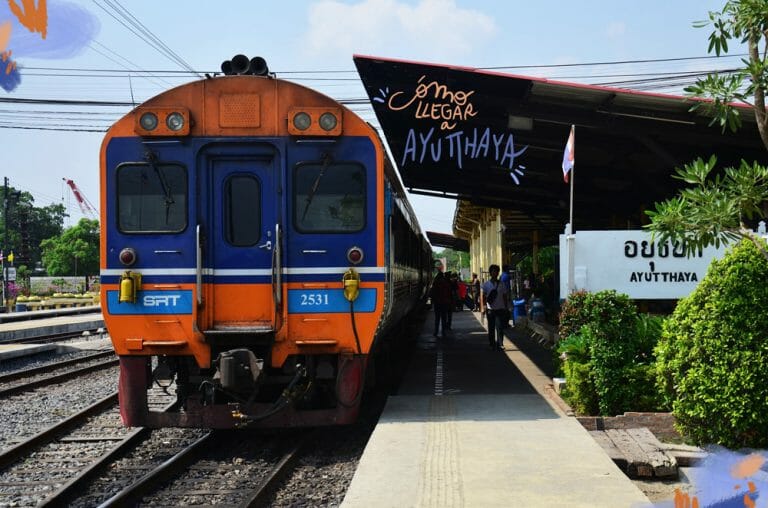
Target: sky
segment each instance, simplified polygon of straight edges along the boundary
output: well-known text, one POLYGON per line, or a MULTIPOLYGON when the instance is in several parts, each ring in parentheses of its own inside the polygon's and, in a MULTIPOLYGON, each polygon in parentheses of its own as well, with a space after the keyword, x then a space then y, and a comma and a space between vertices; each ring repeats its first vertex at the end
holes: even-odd
MULTIPOLYGON (((66 225, 73 225, 84 215, 63 180, 72 179, 96 209, 99 204, 98 166, 100 145, 107 128, 133 106, 173 86, 201 78, 203 73, 219 71, 221 62, 238 53, 264 57, 276 76, 311 86, 340 101, 367 98, 351 58, 359 54, 479 68, 504 67, 503 72, 585 83, 602 84, 651 77, 658 73, 705 71, 739 65, 737 58, 641 62, 636 61, 706 56, 708 29, 693 28, 692 23, 707 18, 707 11, 721 9, 725 0, 646 0, 642 2, 607 0, 556 1, 480 0, 295 0, 279 2, 228 0, 212 2, 197 0, 48 0, 46 38, 22 25, 9 4, 37 4, 39 0, 0 1, 0 47, 10 51, 20 82, 10 91, 0 88, 0 177, 7 177, 14 188, 32 193, 37 206, 63 202, 71 216, 66 225), (51 103, 59 100, 123 103, 115 106, 51 103), (20 99, 44 100, 35 104, 19 103, 20 99), (151 45, 142 27, 156 38, 151 45)), ((455 201, 413 195, 411 201, 424 231, 451 233, 455 201)), ((645 89, 656 92, 680 94, 680 85, 668 82, 645 89)), ((374 125, 378 124, 369 105, 350 106, 374 125)), ((39 17, 25 10, 23 18, 29 26, 40 28, 39 17)))

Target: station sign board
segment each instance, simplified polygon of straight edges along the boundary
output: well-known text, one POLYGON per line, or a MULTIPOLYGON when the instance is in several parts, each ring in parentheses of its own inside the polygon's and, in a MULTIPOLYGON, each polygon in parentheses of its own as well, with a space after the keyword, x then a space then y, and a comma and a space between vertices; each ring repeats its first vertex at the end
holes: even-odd
POLYGON ((574 289, 592 292, 613 289, 634 299, 678 299, 689 295, 706 274, 711 261, 724 257, 727 248, 711 246, 688 255, 681 244, 654 241, 650 233, 639 230, 622 230, 618 231, 580 231, 573 235, 572 241, 568 242, 566 234, 560 235, 560 299, 566 298, 568 293, 569 269, 569 242, 573 247, 573 259, 572 264, 574 289))

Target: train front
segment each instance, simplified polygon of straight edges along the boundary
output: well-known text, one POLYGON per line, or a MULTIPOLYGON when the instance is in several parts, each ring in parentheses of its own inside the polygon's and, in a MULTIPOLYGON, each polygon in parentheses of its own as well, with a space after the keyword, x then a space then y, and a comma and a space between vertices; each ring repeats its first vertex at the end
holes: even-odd
MULTIPOLYGON (((101 150, 101 308, 120 363, 120 405, 124 423, 128 426, 229 428, 243 426, 281 427, 344 424, 356 419, 363 386, 365 366, 384 307, 384 155, 373 130, 356 115, 329 98, 304 87, 264 75, 232 75, 197 81, 165 92, 134 109, 108 131, 101 150), (179 408, 168 412, 149 410, 147 391, 155 385, 177 391, 179 408)), ((234 59, 230 64, 248 68, 248 61, 234 59)))

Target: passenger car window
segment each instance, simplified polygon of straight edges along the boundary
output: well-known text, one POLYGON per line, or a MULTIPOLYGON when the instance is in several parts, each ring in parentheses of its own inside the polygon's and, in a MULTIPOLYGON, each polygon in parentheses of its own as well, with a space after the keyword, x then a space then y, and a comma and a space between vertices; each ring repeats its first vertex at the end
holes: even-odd
POLYGON ((183 231, 187 224, 187 200, 188 180, 186 167, 174 164, 126 164, 117 167, 118 225, 119 231, 127 233, 170 233, 183 231))
POLYGON ((293 189, 293 209, 294 225, 297 231, 309 233, 344 233, 361 231, 365 226, 366 195, 365 188, 365 167, 356 163, 301 163, 294 168, 293 189))
POLYGON ((261 224, 261 187, 258 179, 250 175, 235 175, 228 178, 224 186, 224 236, 226 241, 234 246, 250 246, 256 244, 260 238, 261 224))

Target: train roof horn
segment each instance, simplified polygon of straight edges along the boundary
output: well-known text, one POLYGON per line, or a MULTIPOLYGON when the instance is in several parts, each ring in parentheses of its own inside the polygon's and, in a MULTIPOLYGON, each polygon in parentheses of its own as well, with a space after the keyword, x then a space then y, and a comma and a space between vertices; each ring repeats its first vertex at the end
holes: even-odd
POLYGON ((231 58, 233 59, 222 62, 221 67, 222 72, 226 75, 246 75, 267 76, 269 72, 268 66, 264 58, 258 56, 249 59, 248 57, 242 54, 238 54, 231 58))

